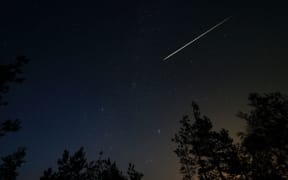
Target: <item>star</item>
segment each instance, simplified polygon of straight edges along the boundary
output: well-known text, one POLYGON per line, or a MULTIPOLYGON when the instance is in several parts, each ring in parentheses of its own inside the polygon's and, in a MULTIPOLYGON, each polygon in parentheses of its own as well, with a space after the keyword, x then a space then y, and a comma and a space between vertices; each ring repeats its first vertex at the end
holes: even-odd
POLYGON ((136 82, 132 82, 131 85, 131 86, 134 90, 137 86, 137 83, 136 82))
POLYGON ((145 160, 145 164, 148 164, 153 162, 153 160, 151 159, 147 159, 149 160, 145 160))
POLYGON ((104 110, 105 110, 103 106, 99 109, 101 111, 99 112, 104 112, 104 110))

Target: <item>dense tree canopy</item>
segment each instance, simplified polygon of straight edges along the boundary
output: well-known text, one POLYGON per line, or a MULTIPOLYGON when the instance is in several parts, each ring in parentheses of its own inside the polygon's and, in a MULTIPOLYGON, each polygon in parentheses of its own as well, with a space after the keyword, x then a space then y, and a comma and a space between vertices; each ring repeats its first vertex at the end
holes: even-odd
POLYGON ((181 167, 181 171, 184 175, 184 180, 189 180, 198 175, 200 179, 216 179, 218 178, 225 179, 225 177, 229 177, 230 179, 238 175, 242 176, 241 167, 237 153, 238 150, 236 145, 233 143, 233 139, 229 135, 227 130, 223 129, 218 132, 212 130, 213 127, 210 119, 205 116, 201 116, 198 105, 194 103, 192 105, 193 109, 193 113, 195 121, 193 122, 186 115, 180 122, 182 126, 179 131, 172 140, 178 145, 175 152, 180 159, 181 167))
POLYGON ((249 104, 252 108, 251 112, 245 113, 242 112, 238 115, 245 120, 247 124, 247 128, 246 132, 239 134, 243 137, 242 145, 246 150, 251 158, 249 162, 250 167, 249 172, 253 179, 288 179, 288 98, 280 93, 273 93, 261 95, 254 93, 249 96, 250 104, 249 104))
POLYGON ((175 152, 180 159, 181 166, 180 170, 184 176, 183 180, 189 180, 196 176, 202 179, 288 179, 288 98, 278 93, 273 93, 261 95, 254 93, 249 96, 250 105, 252 106, 251 112, 245 113, 241 112, 238 116, 246 121, 247 125, 246 131, 238 134, 241 136, 241 142, 237 144, 233 143, 233 139, 229 135, 228 130, 223 129, 219 131, 214 131, 213 126, 210 119, 205 116, 201 117, 198 105, 194 103, 192 104, 194 119, 192 122, 187 115, 180 121, 181 127, 172 140, 178 145, 175 152))

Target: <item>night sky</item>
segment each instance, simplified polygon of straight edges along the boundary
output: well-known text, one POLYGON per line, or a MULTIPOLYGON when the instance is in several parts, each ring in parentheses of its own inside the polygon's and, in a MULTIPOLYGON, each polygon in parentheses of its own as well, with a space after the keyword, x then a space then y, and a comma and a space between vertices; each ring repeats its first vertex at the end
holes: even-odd
POLYGON ((224 7, 220 5, 200 5, 161 1, 150 3, 144 1, 116 3, 112 1, 107 3, 75 1, 21 1, 0 3, 0 52, 1 63, 12 63, 17 55, 26 55, 31 61, 24 69, 26 81, 22 84, 13 86, 8 96, 9 105, 1 110, 1 117, 21 118, 23 129, 0 140, 1 154, 11 152, 21 145, 27 148, 26 162, 20 172, 20 180, 29 180, 38 179, 44 169, 54 166, 65 148, 73 152, 83 146, 90 160, 97 159, 99 151, 104 150, 104 155, 116 161, 122 170, 126 170, 129 162, 136 164, 136 169, 144 173, 144 180, 180 180, 178 160, 173 152, 175 145, 170 141, 180 125, 179 120, 191 110, 190 105, 193 99, 198 102, 203 113, 210 117, 216 128, 228 128, 233 136, 244 128, 244 122, 235 116, 239 110, 246 110, 248 93, 255 92, 260 93, 278 91, 288 94, 287 72, 288 60, 288 16, 287 9, 281 9, 265 7, 259 8, 224 7), (233 17, 228 21, 166 61, 162 59, 228 16, 233 17))

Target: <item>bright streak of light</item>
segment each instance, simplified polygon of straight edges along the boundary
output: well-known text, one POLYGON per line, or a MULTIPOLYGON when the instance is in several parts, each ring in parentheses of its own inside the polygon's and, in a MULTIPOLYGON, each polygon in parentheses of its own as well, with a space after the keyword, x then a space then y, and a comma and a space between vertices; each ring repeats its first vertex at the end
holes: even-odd
POLYGON ((195 38, 189 42, 187 43, 183 46, 167 56, 167 57, 164 58, 163 61, 167 61, 166 60, 174 55, 183 49, 196 41, 205 35, 213 30, 227 21, 232 17, 227 17, 229 18, 226 18, 211 28, 195 38))

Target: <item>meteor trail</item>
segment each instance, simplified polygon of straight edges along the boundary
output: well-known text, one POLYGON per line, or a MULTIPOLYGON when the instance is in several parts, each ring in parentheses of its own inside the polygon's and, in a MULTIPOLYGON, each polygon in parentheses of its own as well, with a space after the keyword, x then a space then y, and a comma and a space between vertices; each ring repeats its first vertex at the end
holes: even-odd
POLYGON ((211 28, 197 37, 195 38, 191 41, 186 44, 169 55, 162 60, 164 61, 166 60, 177 53, 183 49, 196 41, 208 33, 224 23, 232 17, 227 17, 229 18, 226 18, 211 28))

